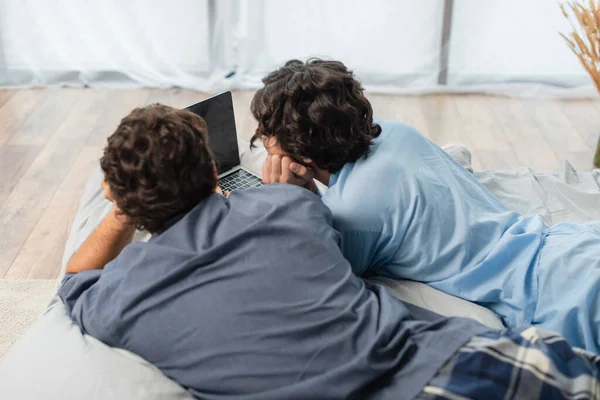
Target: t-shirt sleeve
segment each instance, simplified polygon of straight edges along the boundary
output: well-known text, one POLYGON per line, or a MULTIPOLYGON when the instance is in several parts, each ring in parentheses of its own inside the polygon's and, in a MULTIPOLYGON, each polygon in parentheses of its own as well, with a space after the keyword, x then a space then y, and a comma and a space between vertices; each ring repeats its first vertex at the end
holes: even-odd
POLYGON ((95 270, 83 271, 79 273, 66 275, 59 289, 58 294, 67 307, 70 316, 74 323, 79 326, 82 332, 92 335, 112 346, 112 331, 110 327, 114 316, 110 294, 114 292, 114 286, 118 283, 119 277, 105 270, 95 270))
POLYGON ((102 273, 102 270, 88 270, 75 274, 70 273, 66 274, 58 290, 58 294, 60 298, 64 303, 70 312, 72 311, 76 303, 81 297, 83 293, 91 288, 99 279, 102 273))

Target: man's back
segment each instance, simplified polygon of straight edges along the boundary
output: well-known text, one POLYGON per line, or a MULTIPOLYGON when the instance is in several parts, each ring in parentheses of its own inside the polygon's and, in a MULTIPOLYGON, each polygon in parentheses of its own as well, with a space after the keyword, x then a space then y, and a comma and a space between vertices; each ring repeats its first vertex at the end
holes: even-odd
POLYGON ((363 275, 383 275, 396 279, 406 279, 428 283, 435 288, 464 299, 483 303, 501 316, 508 325, 514 327, 530 323, 535 303, 536 283, 532 278, 533 272, 532 266, 547 229, 539 217, 525 218, 515 212, 510 211, 450 156, 414 128, 398 122, 377 120, 383 129, 381 135, 375 140, 370 154, 354 163, 347 163, 342 170, 332 176, 329 189, 322 200, 332 210, 334 227, 341 232, 344 256, 349 259, 356 274, 363 275), (363 195, 366 186, 372 196, 363 195))
POLYGON ((345 398, 351 396, 382 398, 412 397, 455 350, 482 328, 466 321, 450 320, 432 324, 410 321, 406 307, 377 286, 366 288, 362 280, 355 277, 338 247, 338 234, 332 228, 328 209, 310 192, 293 186, 276 185, 233 193, 228 200, 215 193, 160 235, 155 235, 149 242, 130 245, 102 271, 85 271, 67 278, 60 291, 61 297, 72 309, 72 316, 84 331, 113 346, 127 349, 142 356, 199 397, 213 399, 345 398), (445 328, 443 335, 436 330, 445 328))

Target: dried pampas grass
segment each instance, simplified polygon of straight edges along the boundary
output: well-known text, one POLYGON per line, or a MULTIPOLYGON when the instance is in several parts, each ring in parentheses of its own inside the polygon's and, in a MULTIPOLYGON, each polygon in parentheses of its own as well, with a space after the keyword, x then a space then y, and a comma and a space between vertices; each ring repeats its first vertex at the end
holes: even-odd
POLYGON ((599 93, 600 91, 600 0, 590 0, 586 4, 575 1, 569 1, 561 4, 560 6, 565 17, 570 21, 573 31, 568 34, 561 34, 573 52, 579 59, 581 63, 592 79, 599 93))
MULTIPOLYGON (((569 1, 560 5, 564 16, 570 21, 573 31, 569 34, 561 34, 568 44, 571 49, 579 59, 585 69, 591 77, 598 92, 600 92, 600 0, 591 0, 586 4, 574 1, 569 1)), ((594 166, 600 169, 600 141, 599 139, 594 160, 594 166)))

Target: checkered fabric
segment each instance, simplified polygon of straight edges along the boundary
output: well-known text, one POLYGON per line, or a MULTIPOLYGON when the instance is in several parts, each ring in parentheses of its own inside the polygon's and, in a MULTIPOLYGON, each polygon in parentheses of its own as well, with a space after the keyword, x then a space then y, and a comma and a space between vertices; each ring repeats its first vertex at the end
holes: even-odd
POLYGON ((561 336, 536 328, 526 328, 519 330, 495 331, 476 336, 465 345, 440 369, 436 375, 423 389, 418 399, 480 400, 501 399, 600 399, 600 356, 570 346, 561 336))

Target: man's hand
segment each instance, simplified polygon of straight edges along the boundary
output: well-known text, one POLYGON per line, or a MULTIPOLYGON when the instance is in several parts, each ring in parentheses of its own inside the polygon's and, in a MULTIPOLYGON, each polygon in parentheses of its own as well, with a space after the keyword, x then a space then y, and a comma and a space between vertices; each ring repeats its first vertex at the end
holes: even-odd
POLYGON ((131 242, 135 233, 136 227, 128 221, 128 219, 117 207, 111 195, 107 184, 102 181, 102 186, 106 199, 113 202, 114 206, 107 215, 85 241, 68 262, 66 270, 67 273, 78 273, 85 270, 103 269, 106 264, 115 259, 127 244, 131 242))
POLYGON ((317 194, 317 187, 314 181, 314 173, 312 169, 293 160, 291 157, 274 154, 267 156, 262 168, 262 175, 263 183, 267 184, 274 183, 283 183, 292 184, 303 187, 317 194))
POLYGON ((216 193, 221 195, 227 198, 230 194, 232 192, 228 191, 224 191, 219 187, 221 186, 217 186, 215 190, 216 193))

